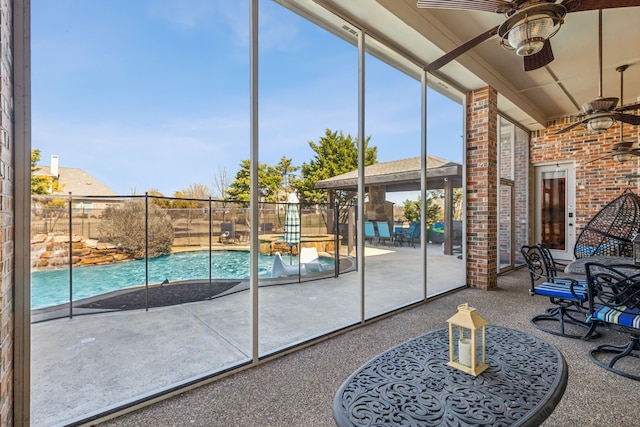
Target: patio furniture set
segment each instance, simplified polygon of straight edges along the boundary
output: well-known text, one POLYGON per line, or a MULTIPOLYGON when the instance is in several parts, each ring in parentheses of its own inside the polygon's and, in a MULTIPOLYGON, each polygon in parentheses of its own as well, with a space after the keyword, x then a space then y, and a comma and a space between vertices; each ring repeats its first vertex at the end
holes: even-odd
MULTIPOLYGON (((333 416, 337 426, 409 425, 424 426, 449 425, 486 425, 537 426, 547 419, 561 399, 566 388, 568 375, 566 361, 554 346, 535 336, 517 330, 489 325, 487 329, 487 369, 475 377, 450 366, 447 329, 436 330, 387 350, 369 361, 346 379, 334 396, 333 416)), ((555 335, 588 340, 601 336, 601 329, 616 329, 629 333, 629 341, 623 345, 607 343, 599 345, 589 351, 589 355, 596 364, 610 371, 634 380, 640 380, 638 366, 620 361, 626 358, 638 362, 636 352, 640 351, 640 266, 628 262, 611 264, 581 261, 586 273, 584 277, 562 277, 566 265, 556 262, 547 246, 539 245, 522 247, 521 251, 527 262, 531 279, 530 294, 548 297, 553 305, 547 312, 533 317, 531 321, 539 329, 555 335)))
POLYGON ((617 330, 629 334, 628 343, 621 345, 607 343, 599 345, 589 351, 589 355, 595 364, 615 373, 640 382, 640 370, 636 352, 640 351, 640 265, 634 264, 631 258, 617 257, 597 257, 580 259, 565 266, 555 261, 546 245, 539 244, 534 246, 522 246, 521 251, 528 267, 531 281, 530 286, 530 295, 541 295, 549 298, 553 306, 544 313, 533 317, 531 321, 538 329, 556 335, 587 340, 599 337, 604 329, 617 330), (563 277, 558 274, 565 271, 584 271, 584 276, 563 277))
POLYGON ((402 246, 405 244, 410 245, 415 248, 416 244, 420 242, 420 222, 411 222, 408 228, 404 229, 401 227, 394 227, 393 232, 391 232, 388 224, 386 221, 364 221, 364 232, 365 240, 376 246, 386 242, 388 247, 392 245, 397 246, 402 246))

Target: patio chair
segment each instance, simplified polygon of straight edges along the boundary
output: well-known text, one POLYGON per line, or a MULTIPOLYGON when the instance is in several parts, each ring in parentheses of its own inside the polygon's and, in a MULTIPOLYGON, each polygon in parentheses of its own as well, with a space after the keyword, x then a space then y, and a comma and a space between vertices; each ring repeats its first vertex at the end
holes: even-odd
POLYGON ((302 247, 300 253, 300 263, 305 266, 307 271, 316 271, 320 272, 323 271, 323 265, 320 263, 317 249, 314 247, 302 247))
POLYGON ((572 278, 560 277, 547 270, 543 255, 539 245, 531 246, 526 245, 521 247, 521 252, 527 264, 530 276, 530 296, 539 295, 548 297, 554 306, 548 309, 545 313, 534 316, 530 322, 537 328, 550 334, 573 338, 589 338, 590 328, 586 321, 587 310, 584 305, 588 299, 586 284, 572 278), (576 333, 584 329, 585 333, 576 333))
POLYGON ((627 264, 608 265, 597 263, 586 263, 588 284, 589 302, 588 321, 591 325, 592 332, 600 325, 605 325, 629 334, 630 338, 626 345, 618 345, 609 343, 601 344, 589 351, 589 355, 594 363, 616 374, 635 380, 640 380, 640 362, 637 354, 633 355, 633 351, 640 351, 640 266, 627 264), (635 357, 635 365, 632 360, 627 365, 623 362, 620 368, 616 367, 617 362, 628 356, 635 357))
POLYGON ((272 234, 273 232, 273 223, 271 222, 264 222, 266 223, 262 223, 260 226, 259 234, 272 234))
POLYGON ((283 276, 291 276, 300 274, 303 275, 307 274, 307 268, 303 265, 293 264, 291 265, 285 264, 280 253, 281 252, 276 252, 273 263, 272 268, 271 277, 275 278, 283 276))
POLYGON ((555 260, 549 248, 545 243, 541 243, 537 245, 539 248, 546 268, 549 273, 554 277, 558 275, 558 272, 563 272, 567 265, 568 264, 561 263, 555 260))
POLYGON ((584 258, 594 256, 622 256, 631 257, 633 251, 631 242, 634 236, 640 232, 640 197, 628 187, 623 193, 600 210, 584 227, 578 237, 574 249, 575 258, 584 258))
POLYGON ((401 235, 398 242, 401 247, 405 242, 412 245, 415 249, 415 242, 420 240, 420 222, 415 221, 410 224, 408 229, 401 235))
POLYGON ((232 243, 235 239, 235 234, 233 228, 233 224, 230 222, 222 222, 221 225, 221 233, 219 238, 219 242, 222 243, 232 243))
POLYGON ((378 233, 378 242, 376 243, 384 242, 386 239, 387 245, 388 246, 390 246, 392 237, 390 231, 388 223, 385 221, 378 221, 376 222, 378 233))
POLYGON ((374 244, 377 240, 378 236, 375 230, 374 223, 371 221, 365 221, 364 224, 364 233, 365 243, 368 239, 370 243, 374 244))

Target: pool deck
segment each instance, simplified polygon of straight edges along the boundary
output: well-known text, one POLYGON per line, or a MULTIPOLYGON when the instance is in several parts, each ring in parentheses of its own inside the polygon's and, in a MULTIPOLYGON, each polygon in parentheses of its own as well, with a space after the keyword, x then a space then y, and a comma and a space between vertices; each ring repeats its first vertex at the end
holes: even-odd
MULTIPOLYGON (((208 374, 214 375, 234 365, 248 363, 251 357, 250 308, 250 292, 244 291, 205 301, 141 310, 119 311, 46 321, 32 324, 32 351, 31 426, 46 426, 60 424, 111 406, 134 400, 208 374)), ((276 286, 261 287, 259 292, 260 328, 259 354, 265 354, 284 349, 293 344, 306 341, 360 321, 360 284, 358 272, 352 272, 333 278, 276 286)), ((421 295, 421 275, 420 250, 416 248, 379 246, 366 249, 365 272, 366 276, 365 317, 372 317, 419 299, 421 295)), ((461 285, 464 280, 464 263, 455 256, 443 256, 440 245, 428 245, 428 295, 434 295, 461 285)))

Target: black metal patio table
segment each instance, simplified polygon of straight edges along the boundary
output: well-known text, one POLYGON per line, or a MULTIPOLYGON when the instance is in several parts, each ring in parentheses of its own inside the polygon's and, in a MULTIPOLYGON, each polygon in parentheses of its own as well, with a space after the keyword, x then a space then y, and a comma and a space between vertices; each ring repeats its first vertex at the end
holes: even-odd
POLYGON ((608 256, 590 256, 592 257, 579 258, 569 263, 565 268, 564 272, 568 274, 586 275, 586 263, 596 263, 608 265, 634 264, 634 260, 630 257, 608 256))
POLYGON ((392 348, 377 356, 361 367, 344 382, 335 395, 333 406, 333 414, 336 424, 341 427, 354 426, 537 426, 551 414, 565 391, 568 374, 566 362, 561 354, 554 346, 535 336, 512 329, 494 326, 487 326, 487 370, 475 377, 448 366, 449 356, 448 329, 433 331, 392 348))

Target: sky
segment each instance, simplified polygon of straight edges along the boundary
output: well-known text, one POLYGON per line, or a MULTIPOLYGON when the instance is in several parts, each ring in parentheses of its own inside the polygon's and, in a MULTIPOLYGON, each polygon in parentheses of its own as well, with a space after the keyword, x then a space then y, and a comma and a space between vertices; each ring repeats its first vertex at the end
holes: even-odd
MULTIPOLYGON (((51 155, 58 155, 61 167, 81 168, 120 195, 140 194, 152 189, 169 196, 194 184, 212 185, 224 170, 231 181, 250 151, 249 1, 207 0, 31 0, 32 105, 32 148, 41 150, 41 165, 49 166, 51 155)), ((328 129, 357 137, 357 48, 269 0, 262 0, 259 13, 259 162, 275 166, 284 155, 298 167, 315 156, 308 142, 318 142, 328 129)), ((379 162, 420 156, 420 83, 367 54, 366 60, 365 135, 371 137, 370 146, 377 146, 379 162)), ((462 162, 462 106, 430 90, 428 97, 428 154, 462 162)))

